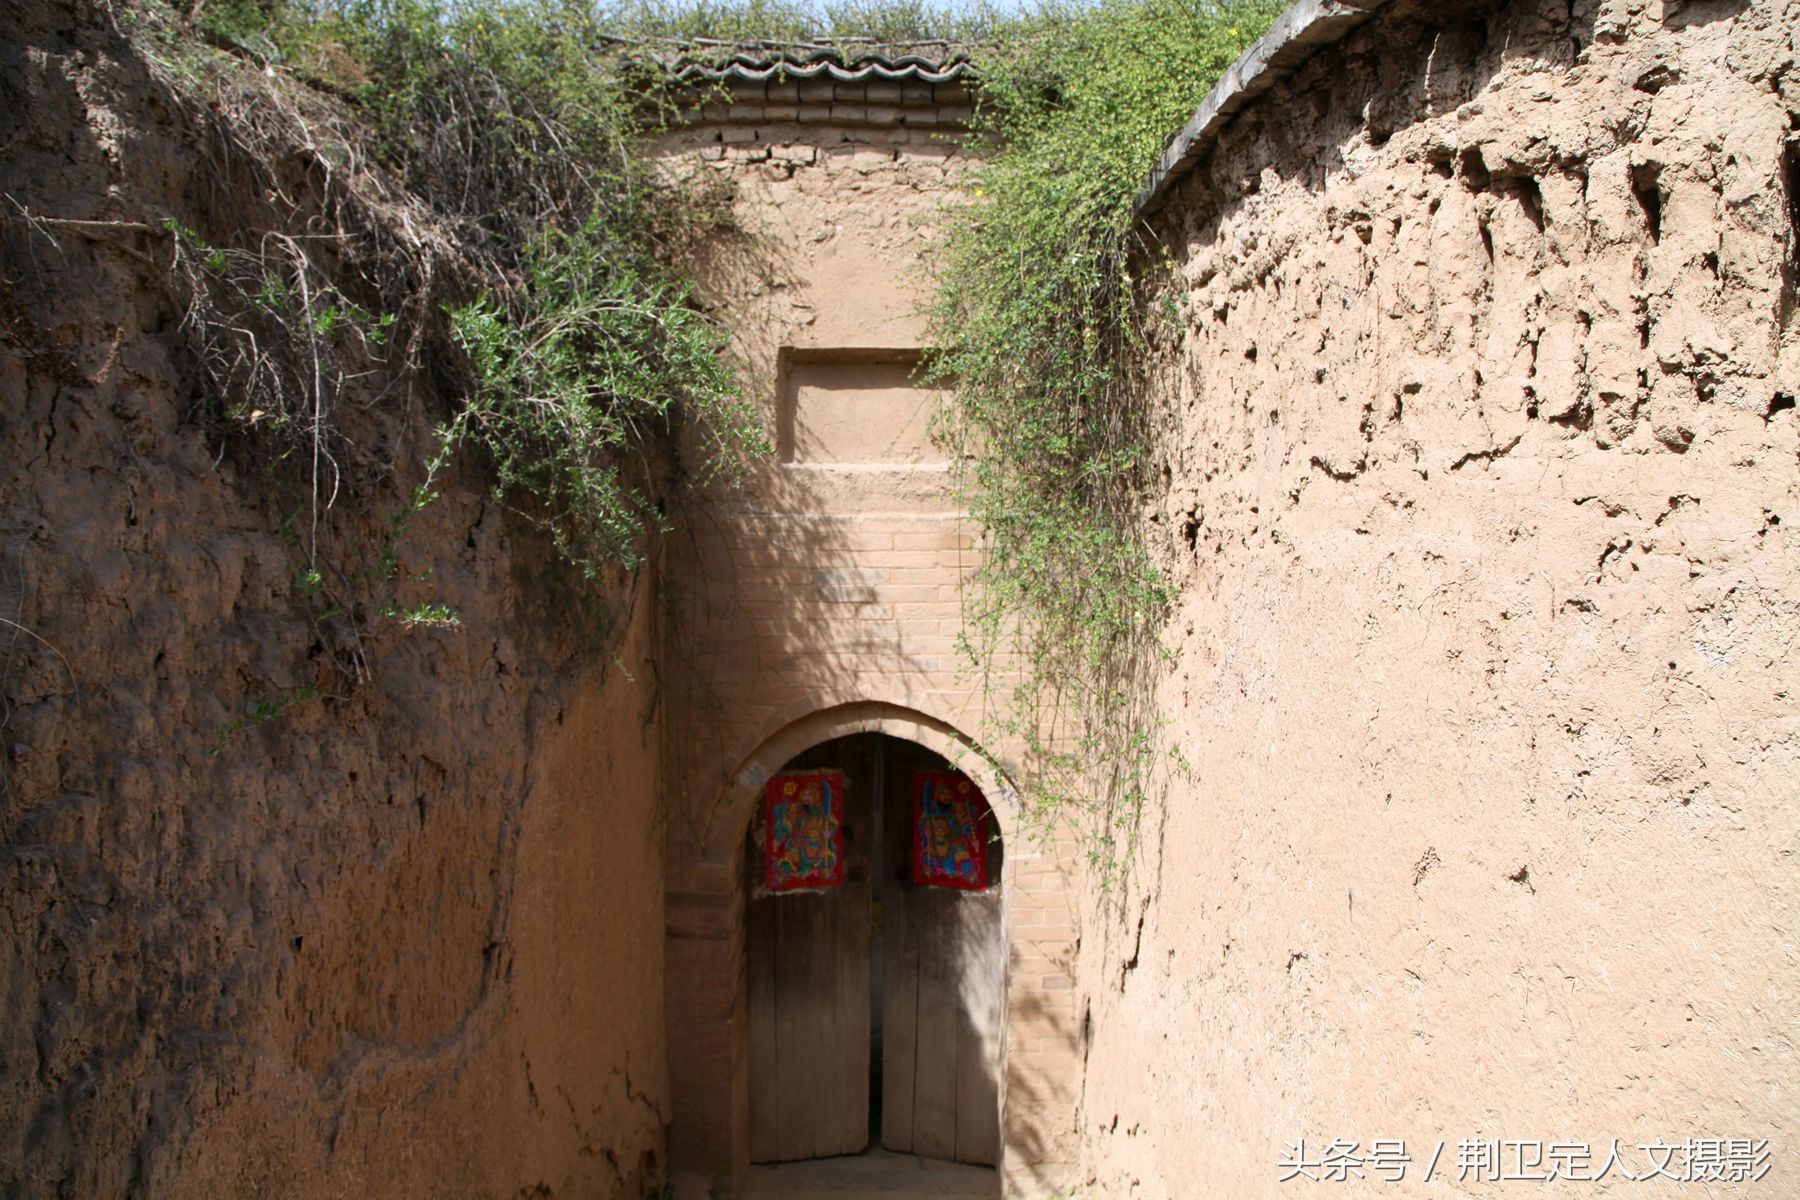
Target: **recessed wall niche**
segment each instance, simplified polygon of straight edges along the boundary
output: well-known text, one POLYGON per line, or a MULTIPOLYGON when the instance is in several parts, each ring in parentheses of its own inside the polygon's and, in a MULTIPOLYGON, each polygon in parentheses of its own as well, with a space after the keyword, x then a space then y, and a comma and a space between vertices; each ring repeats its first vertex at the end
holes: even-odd
POLYGON ((946 458, 931 438, 931 421, 942 400, 942 391, 917 382, 922 355, 915 349, 787 349, 781 352, 777 431, 780 462, 791 467, 943 467, 946 458))

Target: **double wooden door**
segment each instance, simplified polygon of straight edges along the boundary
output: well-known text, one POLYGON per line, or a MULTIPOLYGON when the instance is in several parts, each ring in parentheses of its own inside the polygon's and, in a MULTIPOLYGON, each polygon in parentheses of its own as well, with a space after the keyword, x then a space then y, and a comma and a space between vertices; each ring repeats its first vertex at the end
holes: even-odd
POLYGON ((865 733, 835 740, 794 759, 787 770, 838 770, 844 774, 843 883, 819 890, 762 894, 761 825, 753 829, 746 865, 752 879, 747 945, 751 1159, 777 1161, 860 1153, 874 1132, 889 1150, 969 1163, 994 1164, 999 1148, 998 1080, 1002 1057, 1004 962, 1000 838, 989 836, 989 889, 978 892, 915 886, 911 879, 911 797, 914 772, 949 769, 941 758, 910 742, 865 733))

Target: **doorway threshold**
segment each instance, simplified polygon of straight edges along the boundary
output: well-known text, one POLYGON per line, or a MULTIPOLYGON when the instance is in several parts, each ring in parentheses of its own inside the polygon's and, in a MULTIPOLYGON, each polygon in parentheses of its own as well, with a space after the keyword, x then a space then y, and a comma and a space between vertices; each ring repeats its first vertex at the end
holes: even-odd
POLYGON ((952 1198, 959 1200, 995 1200, 999 1195, 998 1174, 993 1168, 954 1163, 877 1148, 860 1155, 756 1165, 750 1169, 746 1200, 827 1200, 838 1197, 881 1197, 893 1200, 952 1198))

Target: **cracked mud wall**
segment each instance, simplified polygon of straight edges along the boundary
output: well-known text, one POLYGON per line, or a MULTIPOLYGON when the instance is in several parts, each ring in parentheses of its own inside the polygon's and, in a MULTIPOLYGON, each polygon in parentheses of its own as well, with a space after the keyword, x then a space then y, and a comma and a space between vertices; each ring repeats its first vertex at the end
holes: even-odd
MULTIPOLYGON (((294 581, 302 562, 280 528, 291 511, 277 482, 190 422, 198 387, 166 288, 165 215, 199 226, 208 170, 201 131, 100 8, 45 3, 0 15, 0 192, 6 193, 4 329, 0 329, 0 748, 0 997, 0 1191, 9 1196, 637 1195, 660 1186, 667 1108, 662 1017, 662 834, 655 804, 659 723, 648 574, 614 579, 600 604, 572 605, 545 545, 491 500, 479 472, 458 470, 397 544, 411 602, 447 603, 462 622, 448 629, 367 617, 363 682, 338 679, 294 581), (58 219, 147 224, 152 231, 25 226, 21 210, 58 219)), ((347 491, 329 520, 342 545, 376 547, 413 482, 404 471, 387 487, 347 491)), ((362 414, 354 434, 403 458, 426 443, 424 410, 362 414)), ((299 145, 282 171, 329 173, 299 145)), ((318 212, 303 208, 273 232, 306 234, 318 212)))
POLYGON ((1800 996, 1793 932, 1800 781, 1797 354, 1796 10, 1790 3, 1398 5, 1249 104, 1156 220, 1173 254, 1140 384, 1158 405, 1166 502, 1147 515, 1163 566, 1180 590, 1167 638, 1177 657, 1157 690, 1171 766, 1129 888, 1089 904, 1082 982, 1089 1013, 1083 1119, 1087 1179, 1096 1195, 1275 1195, 1278 1157, 1291 1140, 1405 1138, 1415 1153, 1465 1137, 1644 1142, 1706 1136, 1771 1137, 1770 1195, 1795 1187, 1799 1076, 1791 1020, 1800 996))

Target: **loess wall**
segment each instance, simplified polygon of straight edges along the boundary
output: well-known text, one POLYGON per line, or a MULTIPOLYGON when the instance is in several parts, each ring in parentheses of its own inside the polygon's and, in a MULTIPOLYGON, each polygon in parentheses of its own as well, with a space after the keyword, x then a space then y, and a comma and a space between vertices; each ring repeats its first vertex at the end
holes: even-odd
MULTIPOLYGON (((1795 704, 1799 174, 1795 12, 1768 3, 1419 5, 1400 0, 1240 110, 1151 219, 1174 259, 1153 290, 1140 385, 1156 405, 1165 492, 1145 517, 1178 593, 1158 696, 1171 763, 1128 885, 1072 909, 1068 844, 1009 843, 1005 1190, 1178 1197, 1276 1193, 1283 1148, 1353 1138, 1619 1140, 1772 1136, 1772 1196, 1792 1182, 1800 967, 1792 943, 1800 726, 1795 704)), ((912 378, 927 222, 965 167, 946 135, 968 116, 959 92, 744 94, 669 139, 667 162, 730 183, 741 232, 703 247, 705 282, 779 450, 739 491, 688 493, 658 566, 583 607, 557 589, 548 550, 460 473, 399 543, 405 602, 447 603, 461 624, 443 629, 367 617, 366 680, 342 680, 297 587, 291 504, 255 460, 195 425, 196 379, 166 287, 166 218, 206 223, 207 134, 99 9, 55 3, 0 15, 0 443, 0 997, 0 1189, 11 1195, 638 1195, 662 1184, 665 1128, 677 1166, 730 1188, 746 1166, 741 840, 758 773, 857 721, 952 752, 987 729, 981 694, 954 661, 960 590, 975 553, 922 420, 936 400, 912 378)), ((343 545, 380 543, 403 480, 351 493, 330 521, 343 545)), ((366 413, 353 433, 397 458, 423 444, 424 412, 366 413)), ((313 198, 330 195, 331 161, 301 141, 280 168, 313 198)), ((248 198, 240 222, 299 232, 317 210, 277 214, 248 198)))
POLYGON ((1792 1022, 1800 997, 1793 931, 1800 796, 1799 546, 1800 352, 1795 321, 1800 99, 1791 4, 1527 0, 1494 7, 1394 4, 1243 107, 1152 220, 1175 260, 1160 290, 1140 385, 1163 407, 1157 444, 1167 497, 1147 518, 1179 596, 1168 634, 1177 656, 1158 693, 1175 769, 1149 814, 1133 886, 1089 904, 1081 983, 1090 1021, 1083 1116, 1086 1176, 1095 1195, 1254 1196, 1344 1185, 1278 1184, 1278 1158, 1302 1136, 1315 1160, 1332 1139, 1404 1138, 1418 1160, 1405 1186, 1367 1181, 1382 1194, 1415 1194, 1432 1145, 1478 1137, 1575 1141, 1624 1144, 1629 1171, 1647 1169, 1642 1143, 1721 1135, 1772 1139, 1771 1196, 1799 1188, 1800 1074, 1792 1022))
MULTIPOLYGON (((0 1006, 0 1191, 9 1196, 636 1196, 659 1188, 668 1111, 662 1023, 662 828, 657 813, 659 727, 648 578, 615 579, 600 604, 579 608, 558 592, 549 550, 490 499, 478 473, 457 474, 396 544, 406 583, 397 600, 448 604, 461 624, 433 629, 362 613, 364 680, 333 676, 342 622, 310 620, 295 581, 303 564, 279 479, 189 421, 201 398, 168 292, 166 216, 206 230, 236 218, 257 235, 314 231, 331 185, 328 164, 300 138, 274 170, 316 205, 277 215, 247 195, 239 212, 208 210, 211 138, 100 10, 62 4, 11 6, 0 19, 0 191, 7 195, 0 359, 0 716, 0 1006), (33 229, 23 212, 64 222, 33 229)), ((377 488, 348 483, 328 523, 338 543, 372 556, 417 471, 377 488)), ((422 413, 345 409, 354 439, 404 460, 427 443, 422 413)))

